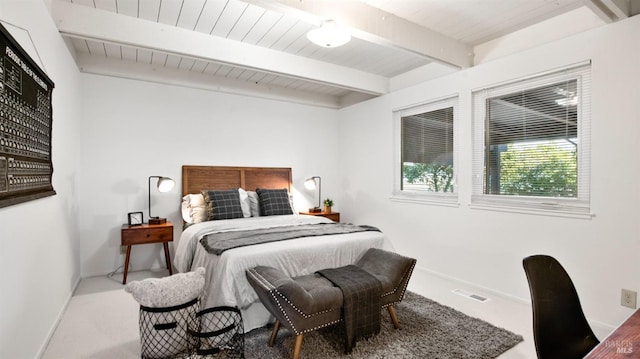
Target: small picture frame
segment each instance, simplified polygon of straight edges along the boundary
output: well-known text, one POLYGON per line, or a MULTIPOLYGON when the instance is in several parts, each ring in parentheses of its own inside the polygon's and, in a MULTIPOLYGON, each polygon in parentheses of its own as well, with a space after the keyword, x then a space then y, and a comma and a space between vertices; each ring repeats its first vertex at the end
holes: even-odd
POLYGON ((144 223, 143 212, 132 212, 128 213, 128 225, 130 226, 134 226, 141 225, 144 223))

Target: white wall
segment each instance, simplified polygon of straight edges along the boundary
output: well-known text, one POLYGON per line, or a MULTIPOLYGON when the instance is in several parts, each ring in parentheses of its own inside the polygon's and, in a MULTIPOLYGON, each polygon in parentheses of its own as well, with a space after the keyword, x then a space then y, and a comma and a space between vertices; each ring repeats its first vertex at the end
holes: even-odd
MULTIPOLYGON (((79 184, 79 218, 82 277, 112 272, 125 261, 120 252, 120 230, 128 212, 143 211, 148 219, 148 175, 168 176, 176 180, 176 187, 167 194, 152 193, 152 214, 165 216, 175 224, 174 236, 181 234, 180 202, 182 165, 262 166, 292 167, 295 206, 303 211, 317 200, 314 193, 307 192, 302 184, 305 178, 314 175, 321 175, 323 196, 333 196, 340 209, 337 162, 338 158, 337 114, 335 110, 179 87, 93 75, 82 74, 83 106, 81 177, 79 184)), ((162 268, 164 264, 161 245, 141 245, 132 247, 130 270, 162 268)))
POLYGON ((0 252, 1 291, 0 296, 0 358, 31 358, 39 356, 80 275, 79 260, 79 247, 76 232, 77 199, 76 188, 78 176, 78 153, 79 93, 78 89, 79 73, 64 44, 42 0, 0 0, 0 21, 26 49, 38 50, 30 55, 42 65, 55 84, 53 92, 53 127, 52 160, 54 168, 53 183, 57 195, 0 209, 0 238, 2 245, 0 252))
POLYGON ((416 256, 418 269, 437 273, 524 301, 529 301, 528 285, 521 265, 523 257, 538 253, 552 254, 565 266, 577 287, 587 317, 599 325, 610 328, 620 323, 632 311, 619 305, 621 287, 640 292, 640 208, 637 203, 640 198, 640 162, 637 157, 640 152, 640 43, 637 36, 640 32, 640 16, 582 33, 490 62, 341 110, 340 122, 341 184, 345 192, 342 202, 344 220, 380 226, 401 253, 416 256), (489 85, 569 65, 592 59, 593 91, 591 205, 595 217, 591 220, 504 213, 469 209, 471 189, 471 91, 489 85), (457 93, 460 97, 460 145, 459 170, 457 174, 460 206, 456 208, 393 202, 389 199, 393 185, 393 140, 392 113, 393 109, 457 93))
MULTIPOLYGON (((80 76, 41 0, 0 0, 0 20, 27 30, 48 74, 56 84, 53 94, 53 155, 55 196, 0 209, 2 289, 0 296, 0 358, 31 358, 39 355, 79 277, 107 273, 121 265, 119 229, 128 212, 147 209, 147 176, 161 173, 179 181, 172 193, 154 196, 154 211, 179 224, 180 165, 187 164, 260 166, 292 166, 297 207, 304 209, 315 201, 313 194, 303 191, 302 180, 314 174, 323 177, 323 196, 333 196, 345 221, 375 224, 383 229, 400 252, 418 257, 419 269, 436 272, 526 301, 529 295, 521 264, 522 257, 534 253, 549 253, 561 260, 575 281, 588 317, 609 325, 617 325, 631 311, 619 306, 620 287, 640 291, 640 267, 637 260, 640 244, 639 174, 640 122, 636 104, 640 103, 640 45, 634 35, 640 33, 640 16, 450 75, 339 111, 91 75, 80 76), (470 89, 586 60, 593 59, 593 128, 592 207, 596 216, 590 221, 470 210, 470 89), (460 208, 449 208, 390 202, 393 170, 392 109, 454 93, 460 93, 461 105, 460 208), (273 134, 285 139, 274 143, 273 134)), ((131 270, 163 267, 160 245, 134 247, 131 270)))

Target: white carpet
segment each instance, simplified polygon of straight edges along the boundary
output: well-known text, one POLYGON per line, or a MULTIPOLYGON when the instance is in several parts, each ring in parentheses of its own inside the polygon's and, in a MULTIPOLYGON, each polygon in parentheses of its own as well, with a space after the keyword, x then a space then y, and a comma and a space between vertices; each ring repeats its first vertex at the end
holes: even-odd
POLYGON ((138 305, 128 293, 121 289, 98 293, 81 295, 72 297, 67 310, 64 315, 45 352, 44 359, 65 358, 138 358, 140 350, 138 327, 138 305))
MULTIPOLYGON (((72 359, 76 358, 107 359, 140 358, 140 342, 138 328, 139 306, 132 296, 124 291, 124 287, 121 283, 122 278, 120 274, 111 278, 103 277, 96 277, 81 281, 43 355, 42 359, 72 359)), ((150 271, 129 273, 128 281, 149 277, 160 277, 169 273, 150 271)))
MULTIPOLYGON (((82 279, 43 355, 42 359, 73 359, 78 358, 117 359, 140 358, 140 348, 138 327, 139 305, 130 294, 124 292, 121 274, 116 274, 113 278, 95 277, 82 279)), ((535 359, 535 352, 533 341, 530 306, 494 297, 486 303, 480 303, 452 293, 452 289, 457 288, 457 284, 445 281, 438 277, 425 275, 415 271, 409 289, 475 317, 485 320, 495 325, 523 335, 526 340, 500 356, 500 359, 535 359)), ((152 272, 147 271, 129 273, 128 281, 138 280, 150 277, 161 277, 167 275, 167 271, 152 272)), ((488 297, 488 293, 479 293, 488 297)))

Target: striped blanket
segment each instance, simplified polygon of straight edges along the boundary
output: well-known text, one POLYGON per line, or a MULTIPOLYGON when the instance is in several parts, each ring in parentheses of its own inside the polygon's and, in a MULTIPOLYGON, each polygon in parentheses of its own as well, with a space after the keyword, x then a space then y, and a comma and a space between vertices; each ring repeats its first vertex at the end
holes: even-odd
POLYGON ((211 233, 203 236, 200 242, 209 253, 220 255, 225 251, 230 249, 258 244, 285 240, 304 237, 312 237, 368 231, 381 231, 373 226, 356 225, 345 223, 319 223, 317 224, 306 224, 300 225, 280 226, 267 228, 211 233))

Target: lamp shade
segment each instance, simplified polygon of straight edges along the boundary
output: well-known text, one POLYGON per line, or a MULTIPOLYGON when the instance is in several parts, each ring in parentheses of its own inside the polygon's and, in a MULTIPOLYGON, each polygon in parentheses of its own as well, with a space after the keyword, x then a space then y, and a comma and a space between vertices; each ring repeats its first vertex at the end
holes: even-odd
POLYGON ((317 186, 316 179, 316 177, 312 177, 307 179, 306 179, 304 183, 306 189, 311 190, 315 190, 317 186))
POLYGON ((330 48, 341 46, 347 43, 351 40, 351 36, 346 28, 340 25, 333 20, 326 20, 321 23, 320 27, 312 30, 307 33, 307 37, 310 41, 319 46, 330 48))
POLYGON ((175 185, 175 181, 172 179, 168 177, 159 177, 157 184, 158 191, 164 193, 162 192, 167 192, 171 190, 175 185))

